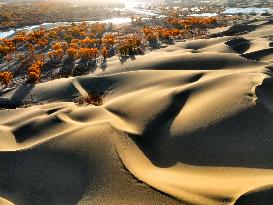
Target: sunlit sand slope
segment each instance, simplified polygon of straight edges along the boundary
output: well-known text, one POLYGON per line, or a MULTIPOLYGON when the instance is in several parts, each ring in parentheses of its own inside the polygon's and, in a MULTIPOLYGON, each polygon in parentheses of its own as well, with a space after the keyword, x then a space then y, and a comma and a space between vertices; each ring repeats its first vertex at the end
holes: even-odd
POLYGON ((273 114, 272 45, 267 34, 273 31, 272 25, 260 24, 238 36, 228 32, 222 37, 179 43, 134 59, 128 59, 122 66, 116 58, 109 60, 107 70, 103 72, 99 70, 88 76, 56 80, 32 86, 25 86, 3 93, 0 97, 0 104, 4 109, 0 111, 0 204, 37 205, 111 204, 156 205, 168 204, 227 205, 273 204, 273 114), (73 102, 80 95, 95 90, 104 93, 102 106, 79 106, 73 102), (30 102, 37 104, 26 108, 14 108, 30 102))

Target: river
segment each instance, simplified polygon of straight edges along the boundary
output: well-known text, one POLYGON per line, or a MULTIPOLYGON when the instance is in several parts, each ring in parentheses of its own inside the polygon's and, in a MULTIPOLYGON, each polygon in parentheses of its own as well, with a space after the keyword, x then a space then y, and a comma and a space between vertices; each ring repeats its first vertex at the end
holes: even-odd
MULTIPOLYGON (((128 12, 136 14, 134 15, 151 16, 155 16, 156 14, 151 11, 145 9, 145 2, 143 1, 126 1, 124 0, 123 2, 125 6, 124 8, 114 8, 114 10, 124 12, 128 12)), ((44 23, 39 25, 27 26, 20 28, 16 29, 12 29, 8 31, 2 32, 0 32, 0 38, 6 38, 10 36, 19 31, 28 31, 42 27, 49 29, 55 27, 63 25, 68 25, 72 23, 70 22, 58 22, 54 23, 44 23)), ((98 21, 83 21, 81 22, 93 23, 97 22, 102 23, 124 24, 132 22, 130 17, 114 17, 116 18, 112 18, 98 21)), ((82 23, 80 22, 74 22, 77 23, 82 23)))

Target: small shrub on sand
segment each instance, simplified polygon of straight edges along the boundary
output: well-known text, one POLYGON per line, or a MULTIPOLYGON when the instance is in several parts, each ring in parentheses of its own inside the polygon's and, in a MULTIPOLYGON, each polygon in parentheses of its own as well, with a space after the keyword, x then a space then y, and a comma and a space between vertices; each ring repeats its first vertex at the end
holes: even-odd
POLYGON ((102 96, 97 93, 93 92, 94 93, 88 93, 87 95, 81 96, 77 99, 78 104, 81 105, 87 106, 88 105, 101 106, 103 104, 103 100, 102 96))

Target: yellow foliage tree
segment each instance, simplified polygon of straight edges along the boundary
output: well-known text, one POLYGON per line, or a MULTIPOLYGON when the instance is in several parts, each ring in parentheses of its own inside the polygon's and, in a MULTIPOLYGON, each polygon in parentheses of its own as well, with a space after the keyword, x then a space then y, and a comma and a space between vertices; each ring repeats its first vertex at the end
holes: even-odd
POLYGON ((1 72, 0 73, 0 79, 1 83, 4 83, 2 84, 8 85, 12 82, 13 76, 12 72, 7 71, 3 71, 1 72))

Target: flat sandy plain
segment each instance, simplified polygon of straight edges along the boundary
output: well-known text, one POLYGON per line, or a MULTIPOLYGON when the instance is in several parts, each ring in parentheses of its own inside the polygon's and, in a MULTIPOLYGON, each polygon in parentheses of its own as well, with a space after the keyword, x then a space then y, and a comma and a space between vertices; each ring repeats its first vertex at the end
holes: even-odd
POLYGON ((273 204, 273 82, 272 77, 273 63, 273 28, 272 21, 255 20, 243 25, 239 25, 224 29, 221 34, 214 34, 214 38, 188 41, 180 43, 128 60, 122 66, 117 58, 110 59, 105 73, 99 70, 90 75, 56 80, 31 86, 23 86, 0 95, 1 106, 35 101, 36 105, 22 108, 0 110, 0 204, 33 205, 109 205, 175 205, 179 204, 192 205, 255 205, 273 204), (75 97, 95 89, 105 93, 102 106, 79 106, 73 102, 75 97))

